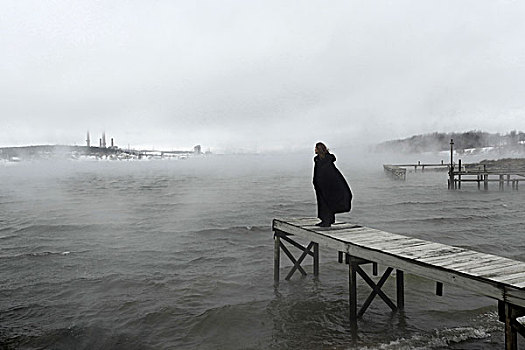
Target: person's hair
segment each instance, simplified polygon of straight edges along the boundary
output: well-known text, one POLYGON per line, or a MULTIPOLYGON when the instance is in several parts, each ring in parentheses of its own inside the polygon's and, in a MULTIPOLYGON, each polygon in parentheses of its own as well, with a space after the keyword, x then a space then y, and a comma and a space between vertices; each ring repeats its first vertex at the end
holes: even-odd
POLYGON ((325 144, 321 142, 318 142, 316 145, 316 149, 318 150, 318 155, 321 157, 319 158, 324 158, 329 152, 329 151, 325 144))

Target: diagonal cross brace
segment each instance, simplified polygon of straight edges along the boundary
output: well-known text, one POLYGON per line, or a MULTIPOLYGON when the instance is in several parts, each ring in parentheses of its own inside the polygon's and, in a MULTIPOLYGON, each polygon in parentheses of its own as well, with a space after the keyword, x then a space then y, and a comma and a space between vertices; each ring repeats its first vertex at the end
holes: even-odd
POLYGON ((289 238, 287 234, 279 230, 274 230, 274 282, 279 282, 280 256, 281 249, 284 252, 293 264, 291 271, 287 274, 286 280, 289 280, 297 269, 303 276, 307 275, 306 271, 301 266, 301 264, 308 255, 312 256, 313 260, 313 273, 316 278, 319 274, 319 244, 312 241, 306 247, 299 243, 289 238), (298 261, 282 241, 283 240, 302 251, 302 253, 298 261))
POLYGON ((305 258, 308 254, 312 254, 314 253, 309 250, 314 246, 314 242, 310 242, 306 248, 304 248, 303 252, 292 268, 288 274, 285 279, 288 280, 290 279, 295 272, 300 266, 300 265, 305 258))
MULTIPOLYGON (((281 244, 280 247, 288 257, 290 260, 294 265, 294 267, 297 263, 297 261, 293 255, 284 244, 281 244)), ((307 274, 304 270, 300 265, 297 265, 297 268, 303 276, 306 276, 307 274)))
POLYGON ((357 316, 358 318, 362 316, 365 312, 377 294, 378 294, 393 311, 397 311, 397 307, 388 297, 381 289, 393 270, 393 268, 389 267, 386 269, 383 275, 376 285, 373 281, 359 265, 356 265, 356 270, 358 274, 362 277, 373 290, 361 308, 357 316))

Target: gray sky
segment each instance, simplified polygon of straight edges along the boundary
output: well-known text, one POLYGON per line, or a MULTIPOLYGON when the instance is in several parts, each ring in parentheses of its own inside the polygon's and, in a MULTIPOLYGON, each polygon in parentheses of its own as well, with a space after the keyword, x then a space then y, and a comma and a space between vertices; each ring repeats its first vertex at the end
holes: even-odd
POLYGON ((188 1, 80 1, 2 0, 0 4, 0 146, 36 144, 83 144, 88 129, 96 143, 103 130, 121 146, 172 148, 189 148, 198 143, 214 151, 241 150, 258 151, 288 148, 311 148, 316 141, 323 140, 330 146, 375 142, 435 131, 466 131, 476 128, 495 133, 525 128, 525 1, 420 1, 308 1, 238 0, 188 1))

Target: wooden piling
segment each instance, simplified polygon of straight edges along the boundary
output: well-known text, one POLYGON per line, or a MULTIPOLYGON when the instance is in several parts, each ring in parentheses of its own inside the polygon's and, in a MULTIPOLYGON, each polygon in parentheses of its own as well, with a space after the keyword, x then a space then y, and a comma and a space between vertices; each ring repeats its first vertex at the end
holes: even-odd
POLYGON ((357 334, 357 269, 356 271, 357 266, 355 261, 350 260, 348 265, 349 267, 349 311, 351 330, 352 335, 357 334))
POLYGON ((505 303, 505 346, 506 350, 518 350, 517 343, 517 332, 513 327, 512 323, 514 319, 513 310, 512 306, 508 303, 505 303))
POLYGON ((402 270, 396 269, 396 281, 397 301, 397 308, 400 310, 404 310, 404 273, 402 270))
POLYGON ((275 234, 274 235, 274 281, 277 282, 279 281, 280 261, 280 239, 279 235, 275 234))
POLYGON ((451 139, 450 144, 450 157, 449 176, 449 189, 454 189, 455 185, 454 176, 454 172, 453 153, 453 146, 454 144, 453 139, 451 139))
POLYGON ((484 179, 484 190, 488 190, 488 174, 486 169, 486 165, 485 164, 483 165, 484 171, 483 169, 484 173, 483 175, 484 179))
POLYGON ((314 243, 313 246, 313 270, 314 276, 318 276, 319 274, 319 245, 318 243, 314 243))
POLYGON ((480 187, 481 185, 480 184, 482 175, 479 175, 478 173, 477 178, 477 186, 479 191, 481 187, 480 187))
POLYGON ((461 189, 461 169, 462 171, 461 159, 459 159, 458 162, 458 168, 460 173, 458 175, 458 189, 461 189))

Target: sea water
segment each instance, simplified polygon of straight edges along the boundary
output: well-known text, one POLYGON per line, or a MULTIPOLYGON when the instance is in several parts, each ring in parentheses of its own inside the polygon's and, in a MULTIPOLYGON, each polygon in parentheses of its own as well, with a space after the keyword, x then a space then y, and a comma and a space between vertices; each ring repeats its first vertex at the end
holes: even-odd
MULTIPOLYGON (((445 284, 443 296, 435 296, 435 282, 410 274, 405 276, 405 315, 394 313, 377 297, 360 321, 357 343, 353 345, 348 318, 348 266, 337 263, 337 252, 321 249, 320 278, 312 278, 310 258, 305 265, 308 275, 295 274, 291 280, 273 284, 273 240, 270 221, 275 217, 316 216, 315 196, 312 186, 312 160, 310 155, 214 155, 206 157, 166 161, 45 161, 23 162, 0 168, 0 349, 213 349, 500 349, 503 345, 503 325, 498 321, 496 301, 445 284)), ((447 191, 447 173, 410 173, 406 181, 394 181, 385 176, 380 165, 364 167, 340 155, 337 163, 354 191, 353 210, 348 214, 337 215, 337 219, 428 240, 525 261, 525 194, 521 191, 498 191, 497 184, 488 191, 478 191, 476 185, 465 184, 462 190, 447 191)), ((359 304, 363 303, 371 289, 359 279, 359 304)), ((389 278, 383 290, 394 298, 395 283, 389 278)), ((283 253, 282 276, 290 265, 283 253)))

